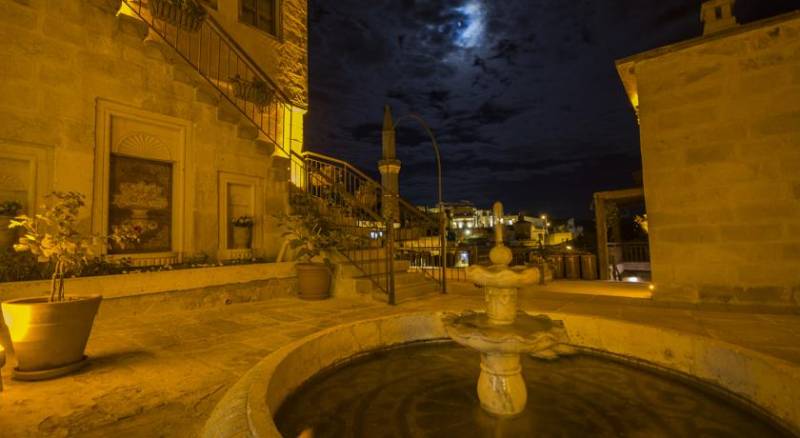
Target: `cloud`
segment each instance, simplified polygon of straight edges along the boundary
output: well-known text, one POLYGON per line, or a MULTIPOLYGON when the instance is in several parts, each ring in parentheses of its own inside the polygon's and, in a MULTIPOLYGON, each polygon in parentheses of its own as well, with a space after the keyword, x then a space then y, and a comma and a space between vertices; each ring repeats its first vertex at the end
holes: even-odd
MULTIPOLYGON (((380 134, 383 106, 390 103, 396 116, 411 112, 420 113, 434 130, 441 145, 447 177, 447 195, 453 199, 504 200, 511 209, 522 208, 537 212, 538 206, 571 215, 588 216, 588 199, 593 191, 631 186, 630 173, 640 168, 638 126, 614 67, 615 60, 655 47, 700 35, 699 4, 696 0, 665 0, 653 3, 634 0, 591 1, 511 0, 500 2, 485 0, 342 0, 334 2, 310 0, 310 108, 306 120, 306 146, 348 160, 373 173, 380 155, 380 134)), ((432 155, 427 137, 417 125, 404 123, 398 134, 398 153, 403 163, 401 182, 403 194, 414 201, 424 201, 432 181, 432 155)))

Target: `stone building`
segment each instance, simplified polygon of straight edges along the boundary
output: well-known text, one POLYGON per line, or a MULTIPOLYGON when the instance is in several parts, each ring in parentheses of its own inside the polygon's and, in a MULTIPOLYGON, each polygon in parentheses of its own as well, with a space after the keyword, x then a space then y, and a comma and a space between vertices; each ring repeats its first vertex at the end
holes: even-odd
POLYGON ((0 201, 19 200, 27 213, 33 213, 52 190, 81 192, 89 205, 84 227, 100 234, 125 221, 141 224, 145 232, 139 246, 124 255, 139 264, 172 263, 202 253, 214 258, 275 257, 281 241, 271 215, 287 208, 290 151, 303 150, 303 118, 307 105, 307 8, 305 0, 204 1, 206 18, 199 27, 189 24, 167 25, 168 18, 155 18, 158 1, 114 0, 48 1, 0 1, 0 191, 0 201), (251 245, 232 242, 232 220, 243 215, 253 219, 251 245))
POLYGON ((645 195, 649 222, 651 257, 656 299, 789 306, 800 305, 800 134, 800 13, 796 12, 740 26, 731 15, 732 0, 706 2, 702 14, 705 36, 646 52, 618 62, 618 70, 640 120, 645 195))

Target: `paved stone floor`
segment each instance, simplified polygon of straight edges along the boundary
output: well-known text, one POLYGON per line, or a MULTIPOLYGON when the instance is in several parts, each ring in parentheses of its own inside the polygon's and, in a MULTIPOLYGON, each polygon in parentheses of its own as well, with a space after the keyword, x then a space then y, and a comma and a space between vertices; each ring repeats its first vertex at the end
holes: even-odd
MULTIPOLYGON (((469 287, 455 287, 455 293, 406 303, 393 307, 375 302, 336 299, 314 302, 285 298, 174 313, 97 320, 87 350, 92 359, 91 364, 79 373, 56 380, 28 383, 11 380, 4 369, 4 391, 0 393, 0 437, 48 436, 186 437, 195 435, 216 403, 230 385, 264 356, 288 343, 321 329, 345 322, 395 313, 429 309, 448 309, 481 308, 482 297, 469 287)), ((800 364, 800 316, 792 314, 742 313, 659 305, 648 300, 554 293, 538 294, 527 290, 521 300, 521 307, 532 312, 556 311, 616 318, 706 335, 744 346, 800 364)))

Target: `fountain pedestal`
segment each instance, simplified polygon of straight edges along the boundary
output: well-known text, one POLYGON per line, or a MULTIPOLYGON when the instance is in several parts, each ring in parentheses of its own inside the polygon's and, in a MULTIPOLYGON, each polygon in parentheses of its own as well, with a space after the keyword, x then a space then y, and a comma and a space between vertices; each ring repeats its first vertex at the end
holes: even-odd
MULTIPOLYGON (((561 355, 573 353, 574 349, 568 345, 569 340, 562 322, 552 320, 544 315, 532 316, 518 310, 518 294, 519 288, 539 282, 540 272, 539 268, 509 268, 508 264, 512 258, 511 250, 504 246, 502 236, 502 224, 495 229, 496 245, 489 254, 493 266, 470 266, 466 273, 469 280, 484 288, 486 313, 467 311, 460 314, 446 314, 443 319, 447 333, 455 342, 479 351, 481 355, 481 372, 477 387, 482 409, 496 416, 512 416, 523 412, 527 401, 527 391, 520 362, 521 354, 528 354, 541 359, 555 359, 561 355)), ((497 225, 502 215, 502 205, 495 203, 494 210, 497 225)))

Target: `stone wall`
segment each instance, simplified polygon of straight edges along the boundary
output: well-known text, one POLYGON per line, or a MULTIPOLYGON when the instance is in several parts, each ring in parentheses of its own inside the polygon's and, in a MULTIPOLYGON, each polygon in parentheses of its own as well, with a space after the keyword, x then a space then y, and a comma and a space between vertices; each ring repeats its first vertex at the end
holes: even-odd
POLYGON ((638 98, 646 201, 649 221, 652 266, 656 298, 708 302, 776 304, 793 306, 800 305, 800 14, 795 13, 647 53, 618 63, 634 105, 638 98))
MULTIPOLYGON (((147 36, 146 26, 130 17, 116 15, 120 0, 21 0, 0 2, 0 160, 17 160, 32 177, 30 185, 37 205, 50 190, 73 190, 87 195, 89 205, 82 218, 82 228, 102 231, 103 212, 93 211, 107 195, 102 192, 105 183, 97 177, 103 158, 98 152, 111 134, 102 131, 101 108, 112 107, 125 115, 120 125, 131 126, 132 121, 149 125, 155 134, 173 126, 181 147, 168 143, 182 154, 175 167, 183 176, 179 212, 181 243, 180 252, 184 254, 204 253, 216 258, 220 248, 220 180, 223 173, 234 180, 254 181, 257 223, 263 224, 257 231, 258 255, 274 258, 280 247, 280 234, 271 218, 271 213, 285 210, 288 179, 285 160, 273 156, 274 146, 258 139, 234 108, 220 102, 214 91, 201 87, 203 80, 166 46, 147 36)), ((305 37, 295 36, 275 55, 279 65, 294 65, 305 74, 305 37)), ((286 20, 287 34, 305 32, 305 28, 286 20)), ((305 11, 305 2, 292 0, 287 3, 305 11)))

